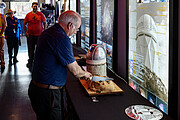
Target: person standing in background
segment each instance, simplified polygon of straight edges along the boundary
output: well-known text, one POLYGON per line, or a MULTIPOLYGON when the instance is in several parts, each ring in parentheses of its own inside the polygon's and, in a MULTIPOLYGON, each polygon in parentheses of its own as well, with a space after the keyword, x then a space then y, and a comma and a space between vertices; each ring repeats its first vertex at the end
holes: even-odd
POLYGON ((5 15, 0 13, 0 56, 1 64, 0 62, 1 66, 1 74, 3 72, 5 68, 4 53, 4 36, 5 38, 4 33, 6 26, 6 22, 5 15))
POLYGON ((28 51, 28 57, 29 55, 28 63, 25 65, 30 69, 28 70, 32 71, 32 67, 34 59, 35 48, 37 43, 38 38, 42 32, 42 31, 46 29, 47 25, 46 23, 46 19, 43 13, 39 12, 38 9, 38 4, 37 2, 33 2, 32 4, 32 8, 33 10, 27 14, 24 20, 23 27, 26 34, 27 39, 28 51), (27 31, 26 24, 28 24, 28 29, 27 31))
POLYGON ((5 37, 7 41, 8 50, 9 58, 9 64, 12 65, 12 55, 13 53, 12 52, 14 48, 14 52, 13 63, 16 64, 18 62, 17 57, 19 45, 20 36, 21 32, 21 28, 20 24, 19 19, 14 16, 14 14, 15 12, 10 9, 9 8, 7 13, 5 13, 9 16, 6 18, 7 24, 7 26, 5 30, 5 37))

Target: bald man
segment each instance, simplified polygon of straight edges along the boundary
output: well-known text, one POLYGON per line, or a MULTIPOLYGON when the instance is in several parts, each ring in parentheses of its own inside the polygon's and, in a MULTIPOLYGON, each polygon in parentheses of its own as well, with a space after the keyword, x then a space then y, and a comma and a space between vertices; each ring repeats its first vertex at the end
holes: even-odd
POLYGON ((91 73, 82 70, 80 66, 77 63, 74 58, 71 41, 70 40, 69 36, 76 34, 81 24, 81 18, 79 14, 73 11, 69 10, 64 12, 60 15, 58 19, 58 23, 44 31, 39 38, 35 55, 34 64, 32 74, 32 80, 29 87, 29 95, 33 109, 35 112, 37 116, 37 120, 60 120, 62 119, 62 115, 61 96, 62 95, 61 90, 64 85, 65 85, 67 74, 67 70, 68 70, 73 73, 72 74, 78 78, 80 77, 84 77, 89 78, 91 75, 91 73))

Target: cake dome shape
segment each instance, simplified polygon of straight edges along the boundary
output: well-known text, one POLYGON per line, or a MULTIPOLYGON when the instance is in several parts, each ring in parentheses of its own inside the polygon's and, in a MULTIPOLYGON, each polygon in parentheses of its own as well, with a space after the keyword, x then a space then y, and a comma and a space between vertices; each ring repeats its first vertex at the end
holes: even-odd
POLYGON ((92 44, 89 49, 86 56, 86 63, 91 64, 99 64, 106 63, 106 54, 105 50, 103 46, 99 44, 92 44))
POLYGON ((105 50, 103 46, 99 44, 92 44, 89 48, 89 49, 86 55, 86 61, 87 71, 88 71, 94 75, 106 76, 106 54, 105 50))

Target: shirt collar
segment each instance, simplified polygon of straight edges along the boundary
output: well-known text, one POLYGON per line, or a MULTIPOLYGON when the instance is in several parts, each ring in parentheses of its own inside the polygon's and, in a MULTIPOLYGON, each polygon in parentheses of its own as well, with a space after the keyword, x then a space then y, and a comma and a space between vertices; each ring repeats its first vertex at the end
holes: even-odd
POLYGON ((56 28, 60 31, 62 31, 67 35, 62 27, 57 23, 55 23, 56 28))

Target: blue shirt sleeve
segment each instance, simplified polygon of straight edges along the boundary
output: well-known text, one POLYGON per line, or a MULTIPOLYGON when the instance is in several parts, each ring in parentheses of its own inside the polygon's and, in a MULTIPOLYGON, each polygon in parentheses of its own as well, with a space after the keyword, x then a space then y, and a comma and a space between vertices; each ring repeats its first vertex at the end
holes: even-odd
POLYGON ((63 66, 67 66, 69 64, 74 62, 75 60, 73 53, 72 46, 72 45, 69 38, 67 37, 65 37, 64 40, 58 41, 57 50, 58 57, 60 61, 63 66))

